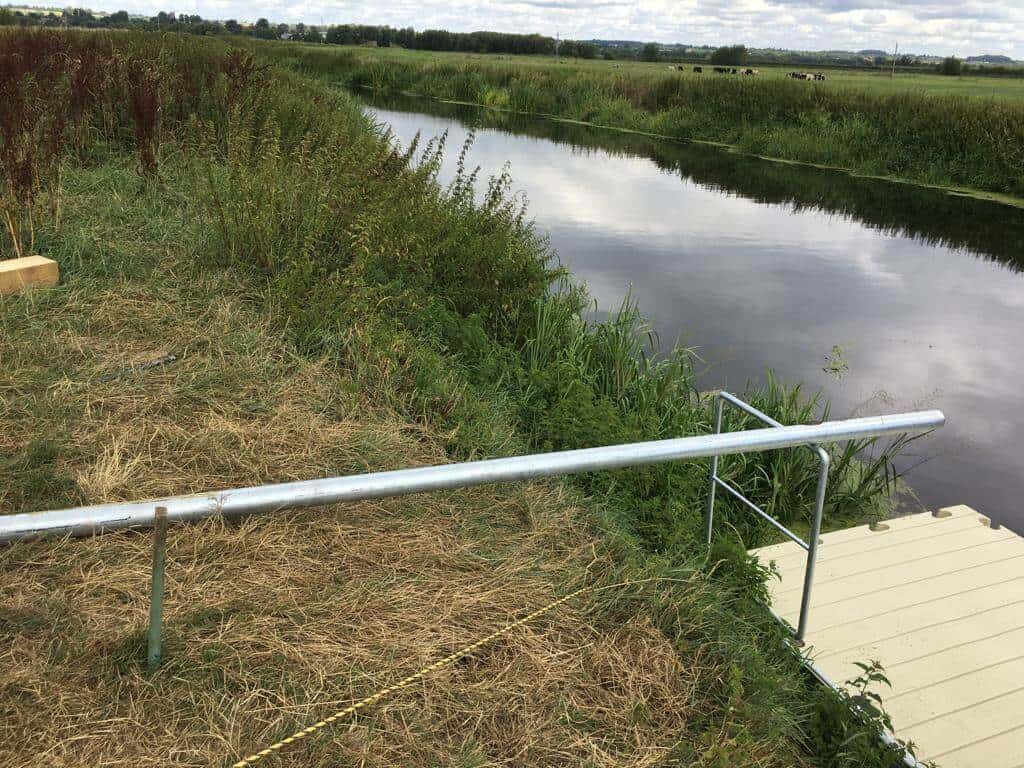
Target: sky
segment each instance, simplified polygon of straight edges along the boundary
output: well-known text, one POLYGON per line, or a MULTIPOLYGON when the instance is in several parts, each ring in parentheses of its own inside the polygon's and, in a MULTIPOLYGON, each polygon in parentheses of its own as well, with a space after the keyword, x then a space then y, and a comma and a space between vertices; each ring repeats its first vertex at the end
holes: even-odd
POLYGON ((573 39, 603 38, 714 45, 741 43, 753 46, 811 50, 832 49, 893 49, 898 42, 901 51, 923 54, 954 55, 1001 54, 1024 60, 1024 0, 179 0, 98 0, 87 4, 95 10, 111 11, 121 9, 153 16, 160 9, 199 14, 205 18, 251 20, 263 16, 275 22, 318 24, 345 23, 371 23, 467 31, 482 29, 510 32, 539 33, 573 39))

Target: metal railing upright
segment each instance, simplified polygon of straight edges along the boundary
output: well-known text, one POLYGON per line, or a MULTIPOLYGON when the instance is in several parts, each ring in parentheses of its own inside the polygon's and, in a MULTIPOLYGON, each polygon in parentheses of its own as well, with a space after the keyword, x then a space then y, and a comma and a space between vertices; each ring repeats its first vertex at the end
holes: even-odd
MULTIPOLYGON (((720 487, 805 550, 807 554, 805 573, 798 624, 794 637, 797 644, 803 645, 808 620, 811 594, 827 488, 830 459, 828 452, 817 443, 809 443, 805 445, 818 457, 819 468, 809 542, 804 540, 747 498, 737 489, 718 476, 718 456, 712 456, 705 523, 706 544, 711 546, 716 486, 720 487)), ((772 427, 780 428, 784 425, 728 392, 720 391, 716 394, 715 409, 715 434, 721 433, 724 405, 728 404, 751 415, 772 427)))

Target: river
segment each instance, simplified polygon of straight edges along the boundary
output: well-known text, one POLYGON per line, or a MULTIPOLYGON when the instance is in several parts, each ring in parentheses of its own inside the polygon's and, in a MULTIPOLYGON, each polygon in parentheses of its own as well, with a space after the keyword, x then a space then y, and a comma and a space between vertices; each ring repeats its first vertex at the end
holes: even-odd
POLYGON ((935 407, 945 411, 948 425, 915 444, 900 463, 917 501, 904 501, 906 511, 964 503, 1024 534, 1024 451, 1020 450, 1024 402, 1024 210, 937 191, 745 157, 719 149, 406 97, 362 97, 368 111, 405 145, 419 133, 425 139, 449 133, 442 180, 454 175, 458 151, 471 129, 477 133, 468 160, 487 177, 507 167, 539 231, 547 235, 561 262, 590 288, 598 317, 616 310, 630 289, 665 343, 678 342, 697 350, 700 387, 740 390, 772 369, 784 380, 822 390, 832 403, 832 416, 865 415, 935 407))

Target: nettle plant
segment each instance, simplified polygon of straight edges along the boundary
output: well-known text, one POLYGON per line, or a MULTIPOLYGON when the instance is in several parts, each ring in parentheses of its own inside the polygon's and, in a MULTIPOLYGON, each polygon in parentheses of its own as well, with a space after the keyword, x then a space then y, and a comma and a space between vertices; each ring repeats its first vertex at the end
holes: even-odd
MULTIPOLYGON (((815 753, 821 757, 823 766, 831 768, 889 768, 902 763, 907 753, 916 760, 915 744, 895 739, 885 740, 882 735, 893 731, 892 720, 884 707, 881 695, 870 689, 877 686, 892 687, 880 662, 873 660, 867 663, 857 662, 860 674, 836 692, 829 691, 820 699, 816 710, 815 753)), ((924 762, 920 765, 935 768, 932 762, 924 762)))

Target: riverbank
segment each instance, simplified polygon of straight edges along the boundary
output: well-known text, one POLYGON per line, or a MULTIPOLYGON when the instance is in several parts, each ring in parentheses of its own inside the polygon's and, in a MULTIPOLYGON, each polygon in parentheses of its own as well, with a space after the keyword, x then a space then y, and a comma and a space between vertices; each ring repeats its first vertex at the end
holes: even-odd
MULTIPOLYGON (((684 142, 712 147, 733 154, 777 164, 843 173, 853 178, 881 181, 948 193, 952 195, 1024 209, 1024 197, 984 191, 967 187, 928 183, 895 176, 885 176, 857 171, 846 167, 758 154, 742 150, 738 145, 698 138, 681 138, 674 136, 612 125, 605 125, 556 115, 525 112, 483 104, 438 97, 412 91, 397 91, 399 95, 420 99, 430 99, 439 103, 477 108, 500 113, 545 119, 555 122, 629 134, 657 140, 684 142)), ((380 91, 367 86, 361 86, 364 92, 374 94, 397 93, 393 91, 380 91)))
POLYGON ((761 158, 843 170, 862 176, 901 181, 986 197, 1017 206, 1024 206, 1024 101, 905 91, 890 92, 829 83, 806 83, 777 78, 743 78, 703 76, 680 72, 616 70, 610 62, 606 67, 539 66, 498 58, 452 56, 399 51, 278 45, 265 47, 264 53, 300 71, 333 79, 348 87, 397 91, 669 138, 708 142, 761 158))
MULTIPOLYGON (((209 41, 165 36, 16 33, 38 79, 54 76, 32 115, 58 115, 69 102, 62 65, 88 60, 97 79, 77 116, 82 142, 60 156, 61 174, 37 168, 45 195, 34 201, 35 249, 58 260, 66 276, 60 289, 3 301, 0 431, 6 474, 2 513, 540 450, 571 448, 710 431, 708 404, 695 395, 689 356, 681 349, 655 361, 642 354, 648 327, 634 304, 603 325, 583 322, 586 296, 563 277, 501 177, 477 204, 468 172, 445 186, 436 179, 443 146, 397 152, 376 133, 349 98, 209 41), (143 372, 131 367, 169 354, 179 362, 143 372)), ((812 686, 764 609, 764 573, 747 559, 744 547, 770 536, 738 509, 722 504, 723 532, 709 559, 699 539, 707 467, 685 463, 519 488, 501 488, 174 530, 170 557, 166 665, 154 678, 142 672, 148 538, 127 533, 78 542, 40 542, 7 548, 0 555, 0 628, 8 654, 0 684, 13 704, 4 720, 4 763, 29 766, 44 750, 72 764, 136 765, 176 754, 206 765, 251 752, 344 702, 360 697, 584 582, 656 576, 675 580, 642 594, 602 598, 592 609, 567 607, 543 625, 339 729, 302 743, 282 759, 300 765, 372 754, 384 764, 508 761, 537 766, 596 760, 599 765, 641 765, 655 759, 699 765, 887 765, 888 756, 831 695, 812 686)), ((811 509, 816 466, 800 452, 723 460, 721 474, 795 526, 811 509)), ((883 514, 889 475, 836 449, 827 510, 832 522, 883 514)), ((820 405, 774 384, 747 397, 782 422, 811 421, 820 405)))

